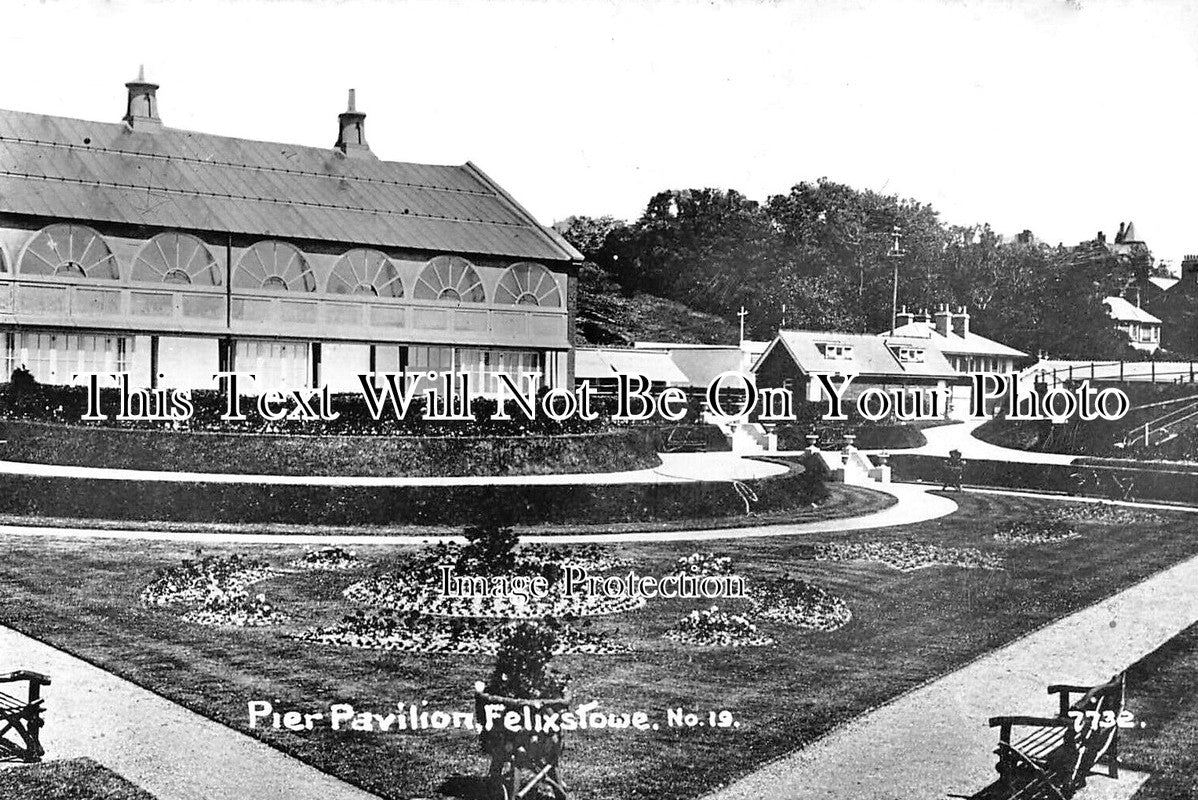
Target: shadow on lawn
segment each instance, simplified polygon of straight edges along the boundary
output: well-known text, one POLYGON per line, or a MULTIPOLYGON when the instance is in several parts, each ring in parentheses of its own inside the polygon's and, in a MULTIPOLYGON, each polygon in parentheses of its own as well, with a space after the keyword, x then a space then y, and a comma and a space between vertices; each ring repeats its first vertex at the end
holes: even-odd
POLYGON ((493 795, 489 793, 488 781, 485 777, 474 775, 463 775, 459 774, 450 776, 437 790, 440 794, 465 800, 489 800, 493 795))

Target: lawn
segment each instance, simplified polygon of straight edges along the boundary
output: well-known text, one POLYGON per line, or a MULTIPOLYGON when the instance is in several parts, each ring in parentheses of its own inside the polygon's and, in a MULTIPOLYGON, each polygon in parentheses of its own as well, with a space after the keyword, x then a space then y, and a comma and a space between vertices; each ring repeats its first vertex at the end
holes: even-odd
POLYGON ((152 796, 91 759, 79 758, 35 764, 0 768, 0 797, 13 798, 35 798, 39 800, 155 800, 152 796))
POLYGON ((1121 742, 1122 762, 1129 768, 1150 773, 1151 777, 1135 796, 1135 800, 1179 800, 1183 798, 1198 798, 1198 624, 1195 624, 1129 669, 1127 676, 1128 706, 1145 725, 1143 729, 1132 729, 1121 742))
MULTIPOLYGON (((693 798, 815 738, 854 716, 1071 611, 1090 604, 1198 552, 1190 515, 1163 511, 1156 519, 1076 523, 1081 536, 1052 544, 1023 545, 998 542, 992 535, 1003 520, 1036 521, 1061 504, 1035 498, 959 495, 960 513, 906 528, 789 538, 764 538, 722 542, 612 546, 641 574, 666 574, 677 559, 699 549, 733 557, 733 568, 751 582, 789 572, 843 596, 854 614, 847 627, 821 634, 761 622, 778 644, 763 648, 689 648, 661 638, 664 631, 701 601, 653 601, 641 611, 595 619, 595 628, 614 630, 633 652, 612 656, 569 656, 558 661, 571 674, 575 702, 597 701, 608 711, 645 711, 663 723, 660 731, 590 730, 570 734, 563 767, 578 797, 693 798), (1005 570, 970 570, 944 566, 901 572, 877 563, 813 561, 813 543, 858 544, 898 540, 996 553, 1005 570), (664 724, 667 708, 700 712, 728 709, 741 725, 734 728, 671 728, 664 724)), ((0 611, 1 622, 74 652, 232 727, 247 729, 247 702, 268 699, 278 710, 324 711, 333 702, 381 712, 427 700, 429 709, 470 710, 472 684, 489 672, 489 657, 408 655, 301 644, 281 635, 284 629, 217 629, 181 623, 169 609, 141 607, 136 597, 156 569, 192 555, 184 545, 156 542, 66 541, 12 538, 0 540, 0 581, 9 596, 0 611)), ((469 797, 486 765, 472 733, 457 730, 373 733, 319 729, 308 732, 256 730, 255 735, 317 766, 388 798, 429 797, 443 791, 469 797)), ((257 587, 291 617, 290 629, 337 621, 349 608, 339 591, 362 574, 304 573, 273 579, 257 587)), ((206 549, 205 553, 246 552, 283 564, 303 551, 290 545, 206 549)), ((361 545, 357 552, 380 570, 400 563, 408 549, 361 545)))

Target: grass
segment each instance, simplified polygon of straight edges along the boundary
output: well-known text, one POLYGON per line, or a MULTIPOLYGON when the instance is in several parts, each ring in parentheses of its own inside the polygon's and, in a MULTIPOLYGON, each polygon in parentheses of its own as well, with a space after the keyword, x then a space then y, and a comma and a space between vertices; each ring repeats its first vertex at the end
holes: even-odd
MULTIPOLYGON (((1082 523, 1082 537, 1053 545, 1025 547, 1000 544, 991 535, 1002 520, 1037 518, 1055 503, 1032 498, 962 495, 959 514, 902 529, 688 544, 613 545, 642 574, 665 574, 676 559, 699 549, 732 556, 734 568, 751 582, 789 572, 844 596, 855 615, 850 625, 832 633, 806 633, 771 624, 760 625, 779 645, 761 649, 687 649, 661 638, 661 633, 700 601, 655 601, 641 611, 595 621, 597 628, 615 630, 634 650, 628 655, 562 658, 577 702, 596 701, 610 711, 644 710, 663 723, 667 708, 732 711, 741 727, 580 732, 569 735, 564 767, 578 797, 693 798, 816 738, 845 721, 1040 626, 1198 553, 1190 515, 1162 513, 1161 521, 1129 527, 1082 523), (986 572, 937 567, 904 573, 873 563, 830 563, 808 560, 812 543, 887 541, 899 538, 951 547, 974 547, 1004 555, 1007 570, 986 572)), ((470 685, 488 673, 491 659, 466 656, 415 656, 301 645, 269 629, 218 630, 180 623, 171 610, 140 607, 135 598, 155 569, 191 555, 183 545, 159 542, 70 541, 12 538, 0 540, 0 582, 7 587, 0 621, 86 658, 232 727, 247 730, 246 702, 267 699, 279 710, 326 711, 330 703, 345 702, 377 712, 427 700, 431 709, 470 710, 470 685)), ((267 730, 252 732, 276 747, 387 798, 428 797, 443 789, 468 797, 487 766, 472 734, 452 730, 403 733, 267 730)), ((336 622, 348 608, 339 592, 355 575, 306 572, 263 583, 259 588, 300 626, 336 622)), ((283 563, 301 552, 300 547, 212 547, 205 552, 250 552, 283 563)), ((359 545, 357 552, 381 570, 395 565, 406 549, 359 545)))
POLYGON ((1146 727, 1129 730, 1121 739, 1122 762, 1129 768, 1150 773, 1150 778, 1135 796, 1135 800, 1179 800, 1183 798, 1198 798, 1198 623, 1190 627, 1130 668, 1127 675, 1128 707, 1146 727))
MULTIPOLYGON (((615 532, 657 532, 662 531, 723 529, 765 525, 805 523, 858 516, 883 510, 897 503, 894 496, 868 488, 828 483, 828 500, 818 505, 747 515, 687 518, 689 519, 596 524, 592 523, 537 524, 515 527, 520 534, 565 535, 615 532)), ((243 524, 95 519, 65 517, 0 514, 0 525, 12 526, 81 528, 107 530, 203 533, 207 534, 246 533, 310 536, 360 535, 440 537, 461 535, 461 528, 443 525, 395 525, 361 526, 267 523, 247 523, 243 524)))
POLYGON ((89 758, 78 758, 5 768, 0 768, 0 797, 13 798, 36 798, 40 800, 154 800, 153 796, 89 758))

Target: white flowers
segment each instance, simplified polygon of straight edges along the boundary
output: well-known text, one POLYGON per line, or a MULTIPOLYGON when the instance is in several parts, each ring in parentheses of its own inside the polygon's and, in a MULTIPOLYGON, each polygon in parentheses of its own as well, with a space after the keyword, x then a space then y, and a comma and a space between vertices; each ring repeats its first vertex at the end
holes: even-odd
POLYGON ((901 571, 909 571, 932 566, 949 566, 970 569, 1003 569, 1002 560, 998 555, 971 548, 950 548, 910 541, 891 541, 893 542, 839 543, 834 544, 822 543, 815 545, 815 559, 819 561, 876 561, 901 571))
POLYGON ((709 609, 693 611, 669 629, 663 636, 668 639, 695 646, 762 646, 774 644, 774 639, 758 633, 756 625, 742 615, 733 615, 719 611, 718 606, 713 605, 709 609))
POLYGON ((697 576, 718 576, 731 574, 731 558, 726 556, 716 556, 712 553, 704 553, 696 552, 691 555, 677 559, 675 573, 697 576))

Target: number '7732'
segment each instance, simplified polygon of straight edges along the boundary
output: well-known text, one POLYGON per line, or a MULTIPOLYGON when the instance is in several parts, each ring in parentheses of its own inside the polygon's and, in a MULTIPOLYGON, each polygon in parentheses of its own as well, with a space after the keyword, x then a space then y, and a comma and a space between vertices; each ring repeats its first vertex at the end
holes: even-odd
POLYGON ((1087 726, 1093 729, 1117 727, 1122 728, 1129 728, 1134 727, 1134 714, 1126 710, 1121 711, 1117 716, 1113 710, 1100 711, 1096 710, 1081 711, 1077 710, 1068 712, 1073 721, 1074 730, 1080 732, 1087 726))

